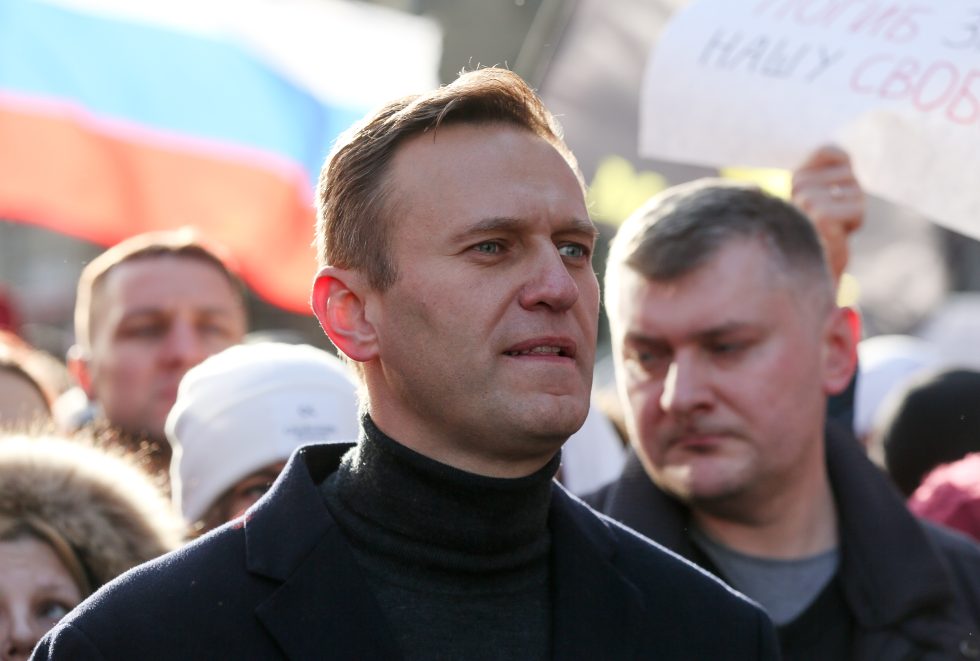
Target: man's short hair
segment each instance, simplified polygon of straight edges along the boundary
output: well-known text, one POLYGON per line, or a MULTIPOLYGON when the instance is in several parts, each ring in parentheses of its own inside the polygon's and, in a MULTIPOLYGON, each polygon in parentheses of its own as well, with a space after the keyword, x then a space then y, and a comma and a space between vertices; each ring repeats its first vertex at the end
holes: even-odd
POLYGON ((95 316, 92 312, 95 302, 108 274, 120 264, 137 260, 165 257, 174 257, 198 260, 211 265, 227 279, 245 311, 245 285, 232 269, 230 256, 224 248, 208 241, 192 228, 186 227, 178 229, 144 233, 126 239, 110 248, 91 261, 82 271, 78 283, 75 310, 75 332, 77 345, 87 351, 95 330, 95 316))
POLYGON ((606 271, 607 300, 613 301, 618 270, 627 266, 650 280, 668 282, 687 275, 702 266, 722 248, 737 240, 757 240, 767 248, 782 272, 806 276, 809 282, 818 282, 832 292, 832 281, 821 243, 812 222, 792 204, 751 185, 718 179, 702 179, 673 187, 653 197, 625 221, 612 243, 606 271))
POLYGON ((582 183, 582 177, 574 157, 563 141, 560 126, 534 92, 517 74, 501 68, 484 68, 462 74, 452 83, 426 93, 406 97, 389 103, 353 127, 338 139, 321 172, 317 194, 318 219, 316 240, 320 264, 356 270, 366 274, 369 285, 382 292, 394 283, 398 273, 391 257, 390 234, 393 190, 386 181, 391 162, 399 146, 408 138, 431 131, 435 132, 439 126, 461 124, 503 124, 524 128, 547 141, 562 155, 582 183))

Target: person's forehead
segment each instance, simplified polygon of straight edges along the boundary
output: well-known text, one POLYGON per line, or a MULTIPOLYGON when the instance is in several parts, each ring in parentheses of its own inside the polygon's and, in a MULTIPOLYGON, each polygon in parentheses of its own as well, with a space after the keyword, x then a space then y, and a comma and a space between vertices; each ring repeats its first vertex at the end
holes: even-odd
POLYGON ((107 273, 95 296, 103 310, 110 307, 124 309, 134 308, 203 307, 231 308, 239 306, 239 298, 231 283, 218 267, 200 258, 170 255, 135 258, 119 264, 107 273))
POLYGON ((30 536, 25 536, 10 540, 0 541, 0 566, 4 566, 6 572, 14 573, 18 570, 25 572, 34 582, 71 581, 70 575, 55 552, 47 543, 30 536))
POLYGON ((543 138, 524 128, 507 124, 458 124, 441 127, 436 132, 412 136, 400 146, 393 159, 390 177, 391 188, 396 198, 395 208, 403 211, 427 213, 468 214, 474 217, 519 216, 530 198, 539 209, 546 207, 553 214, 588 218, 583 191, 575 173, 556 148, 543 138), (512 213, 500 213, 510 208, 512 213), (522 192, 532 193, 523 197, 522 192))
POLYGON ((767 249, 753 241, 738 241, 722 247, 702 264, 685 274, 666 281, 653 280, 625 265, 619 275, 618 310, 614 315, 614 322, 663 329, 685 327, 692 332, 704 332, 711 329, 752 325, 772 314, 777 307, 790 303, 792 296, 789 279, 778 270, 767 249))

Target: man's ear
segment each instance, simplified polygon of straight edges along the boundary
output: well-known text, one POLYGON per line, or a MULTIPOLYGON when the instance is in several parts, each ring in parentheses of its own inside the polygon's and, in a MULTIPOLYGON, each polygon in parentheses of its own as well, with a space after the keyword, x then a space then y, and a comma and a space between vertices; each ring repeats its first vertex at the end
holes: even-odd
POLYGON ((377 356, 377 335, 373 325, 366 315, 366 297, 372 291, 361 274, 350 270, 324 266, 317 274, 313 286, 311 305, 322 329, 337 348, 351 359, 360 362, 366 362, 377 356))
POLYGON ((80 346, 76 344, 71 346, 68 351, 66 357, 66 366, 71 376, 85 393, 90 400, 94 398, 93 383, 86 351, 80 346))
POLYGON ((857 346, 861 333, 860 317, 855 309, 847 307, 840 307, 834 309, 828 317, 824 333, 823 383, 825 393, 829 395, 837 394, 846 389, 852 379, 857 366, 857 346))

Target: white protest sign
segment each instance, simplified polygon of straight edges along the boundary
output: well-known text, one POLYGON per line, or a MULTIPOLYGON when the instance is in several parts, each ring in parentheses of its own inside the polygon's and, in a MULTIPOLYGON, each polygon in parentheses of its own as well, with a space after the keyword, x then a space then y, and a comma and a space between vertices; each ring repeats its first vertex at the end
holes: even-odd
POLYGON ((694 0, 668 24, 648 62, 640 108, 640 152, 647 157, 712 166, 795 167, 816 145, 835 141, 851 154, 858 178, 869 192, 909 206, 931 218, 961 232, 980 238, 980 187, 973 178, 980 170, 980 0, 904 1, 866 0, 694 0))

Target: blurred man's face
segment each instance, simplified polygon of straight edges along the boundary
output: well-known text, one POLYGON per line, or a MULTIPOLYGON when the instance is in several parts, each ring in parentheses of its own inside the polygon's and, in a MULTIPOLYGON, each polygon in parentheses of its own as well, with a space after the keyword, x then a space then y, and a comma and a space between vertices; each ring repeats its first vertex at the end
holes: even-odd
POLYGON ((840 376, 828 367, 840 364, 840 353, 851 347, 846 318, 840 310, 825 310, 775 269, 771 258, 760 242, 748 240, 728 244, 703 266, 669 283, 651 281, 629 268, 623 268, 611 312, 618 380, 633 444, 654 481, 665 490, 690 503, 708 508, 780 492, 795 480, 812 480, 814 471, 823 471, 818 455, 822 452, 823 416, 826 393, 839 385, 840 376))
POLYGON ((551 145, 528 131, 500 125, 456 125, 410 139, 400 147, 391 165, 393 250, 398 276, 393 286, 369 299, 366 309, 378 332, 381 379, 369 383, 371 411, 379 425, 400 440, 443 462, 476 472, 501 475, 525 474, 546 463, 565 439, 580 427, 588 411, 597 330, 598 284, 590 262, 596 233, 588 216, 581 187, 571 168, 551 145))
POLYGON ((83 386, 91 399, 98 402, 111 425, 131 434, 144 434, 154 440, 165 441, 164 428, 165 419, 176 398, 178 384, 186 371, 207 357, 241 341, 246 331, 246 318, 238 295, 229 281, 217 268, 200 259, 186 257, 162 256, 135 259, 118 265, 108 273, 93 297, 92 312, 94 322, 89 353, 83 364, 83 386))

